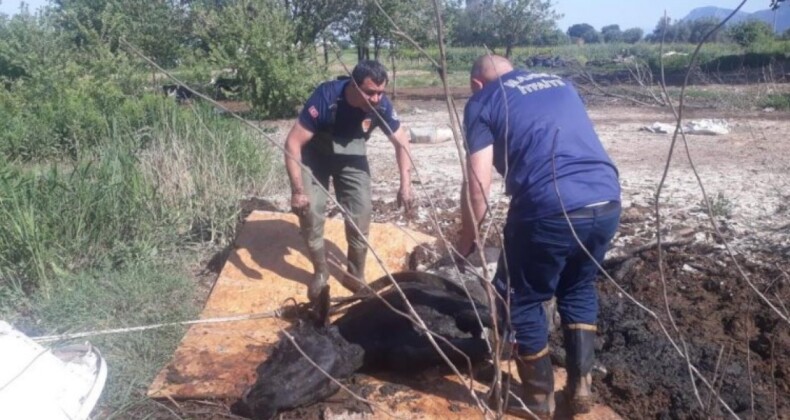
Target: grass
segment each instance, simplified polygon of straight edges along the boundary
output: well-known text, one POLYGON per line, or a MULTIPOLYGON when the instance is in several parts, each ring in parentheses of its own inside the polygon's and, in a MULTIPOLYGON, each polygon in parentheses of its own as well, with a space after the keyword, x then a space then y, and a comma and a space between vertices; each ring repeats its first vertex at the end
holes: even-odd
POLYGON ((790 110, 790 93, 785 93, 783 94, 770 94, 760 101, 759 105, 764 108, 773 108, 776 110, 790 110))
MULTIPOLYGON (((108 119, 106 134, 94 145, 81 151, 76 159, 54 159, 34 163, 12 160, 0 155, 0 257, 0 316, 32 335, 37 335, 188 320, 199 313, 193 269, 205 256, 206 250, 222 248, 233 240, 240 212, 239 200, 251 195, 264 196, 282 187, 284 175, 279 157, 258 133, 215 113, 209 106, 179 107, 165 98, 142 98, 121 118, 108 119)), ((166 362, 184 331, 178 327, 161 330, 91 339, 108 360, 110 378, 100 403, 100 417, 137 418, 155 410, 156 403, 145 398, 145 390, 155 374, 166 362)))
MULTIPOLYGON (((194 303, 194 283, 185 273, 184 260, 175 264, 161 260, 131 264, 121 270, 109 267, 62 278, 54 288, 52 297, 36 294, 31 299, 32 314, 37 320, 34 330, 52 332, 80 331, 144 325, 193 319, 198 313, 194 303)), ((184 331, 180 326, 144 332, 102 336, 88 339, 104 354, 108 364, 108 381, 104 391, 100 409, 104 414, 100 417, 130 418, 150 409, 152 402, 145 397, 146 389, 158 371, 170 358, 184 331)))

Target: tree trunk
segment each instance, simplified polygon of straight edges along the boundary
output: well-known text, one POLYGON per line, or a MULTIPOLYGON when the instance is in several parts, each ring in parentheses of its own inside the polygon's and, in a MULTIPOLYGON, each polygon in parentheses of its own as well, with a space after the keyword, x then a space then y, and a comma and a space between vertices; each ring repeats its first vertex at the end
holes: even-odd
POLYGON ((374 59, 378 61, 380 56, 381 39, 378 36, 374 36, 373 40, 374 44, 374 59))
POLYGON ((505 54, 505 58, 510 59, 512 53, 513 45, 509 43, 506 46, 505 54))
POLYGON ((323 37, 323 52, 325 64, 328 68, 329 60, 329 56, 328 47, 329 49, 328 43, 326 37, 323 37))
POLYGON ((397 91, 396 88, 396 64, 395 55, 391 49, 390 59, 391 59, 392 78, 391 76, 392 91, 391 96, 393 100, 395 100, 397 91))

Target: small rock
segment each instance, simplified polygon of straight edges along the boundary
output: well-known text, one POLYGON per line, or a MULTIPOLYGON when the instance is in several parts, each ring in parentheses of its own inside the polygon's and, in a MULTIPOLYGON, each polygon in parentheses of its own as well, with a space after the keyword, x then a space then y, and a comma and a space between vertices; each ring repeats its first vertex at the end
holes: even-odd
POLYGON ((701 272, 697 269, 687 264, 684 264, 682 268, 683 271, 695 274, 699 273, 701 272))

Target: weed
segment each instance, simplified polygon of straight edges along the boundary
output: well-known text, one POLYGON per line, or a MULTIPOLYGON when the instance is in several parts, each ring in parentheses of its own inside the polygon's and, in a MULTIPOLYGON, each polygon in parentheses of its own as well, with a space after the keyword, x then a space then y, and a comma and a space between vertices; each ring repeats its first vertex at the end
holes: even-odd
MULTIPOLYGON (((183 321, 192 319, 198 314, 193 303, 195 286, 185 275, 180 261, 164 263, 160 260, 130 265, 120 270, 109 267, 61 277, 49 296, 37 293, 30 299, 35 309, 26 320, 16 320, 29 332, 47 334, 183 321)), ((137 417, 131 413, 152 403, 145 398, 145 391, 159 369, 167 363, 184 331, 183 327, 169 327, 151 331, 92 337, 88 340, 100 349, 108 364, 108 381, 104 391, 100 410, 105 413, 102 417, 115 416, 121 418, 137 417)))
MULTIPOLYGON (((714 217, 720 217, 729 218, 733 215, 734 203, 721 191, 719 191, 714 198, 709 197, 710 204, 712 213, 714 217)), ((703 211, 707 211, 707 207, 705 202, 703 199, 698 205, 703 211)))
POLYGON ((764 99, 760 101, 759 106, 763 108, 773 108, 777 110, 790 110, 790 94, 784 93, 786 94, 771 94, 767 95, 764 99))

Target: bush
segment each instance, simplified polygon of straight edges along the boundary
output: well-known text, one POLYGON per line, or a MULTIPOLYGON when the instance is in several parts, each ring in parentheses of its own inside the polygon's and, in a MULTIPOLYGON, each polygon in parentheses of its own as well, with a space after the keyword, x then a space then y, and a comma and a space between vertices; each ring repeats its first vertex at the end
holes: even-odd
POLYGON ((259 117, 286 117, 295 115, 299 107, 320 79, 316 69, 321 67, 316 62, 311 46, 299 46, 296 42, 296 34, 293 22, 288 19, 282 3, 274 0, 249 0, 234 3, 219 10, 210 8, 201 13, 201 27, 210 49, 212 59, 223 67, 232 67, 236 69, 255 110, 259 117))
POLYGON ((748 20, 729 27, 728 34, 735 42, 744 47, 749 47, 753 45, 765 42, 774 39, 774 34, 772 28, 765 22, 753 20, 748 20))
POLYGON ((790 94, 770 94, 765 98, 759 102, 759 106, 765 108, 773 108, 777 110, 790 110, 790 94))

